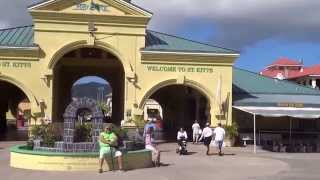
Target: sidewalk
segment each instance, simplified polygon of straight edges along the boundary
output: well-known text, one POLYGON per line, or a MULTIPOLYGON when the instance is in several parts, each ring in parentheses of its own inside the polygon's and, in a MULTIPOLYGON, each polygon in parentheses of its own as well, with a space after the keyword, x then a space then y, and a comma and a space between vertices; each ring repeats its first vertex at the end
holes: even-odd
POLYGON ((145 180, 149 179, 156 180, 184 180, 207 179, 232 180, 252 179, 261 180, 279 179, 290 180, 300 177, 300 179, 312 179, 319 180, 320 176, 318 172, 320 161, 310 161, 310 158, 320 160, 320 154, 283 154, 260 151, 255 155, 252 152, 252 147, 240 148, 225 148, 225 156, 220 157, 216 155, 206 156, 204 145, 198 145, 188 144, 188 149, 191 155, 181 156, 175 153, 176 143, 162 144, 158 146, 161 151, 161 159, 163 166, 159 168, 152 168, 129 171, 123 173, 109 172, 101 174, 90 172, 56 172, 34 171, 16 169, 9 167, 9 155, 8 148, 13 145, 22 142, 0 142, 0 174, 6 180, 14 180, 18 179, 29 180, 43 179, 48 180, 72 180, 70 179, 85 180, 91 179, 98 180, 103 179, 114 180, 145 180))

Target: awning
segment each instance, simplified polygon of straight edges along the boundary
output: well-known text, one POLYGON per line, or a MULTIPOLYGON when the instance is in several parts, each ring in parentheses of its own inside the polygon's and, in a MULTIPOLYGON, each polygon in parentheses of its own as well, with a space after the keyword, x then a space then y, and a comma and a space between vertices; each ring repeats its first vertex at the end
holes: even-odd
MULTIPOLYGON (((320 118, 320 108, 305 108, 285 107, 266 107, 246 106, 233 106, 233 108, 249 113, 253 115, 254 137, 254 153, 256 153, 256 116, 258 115, 266 117, 290 117, 306 119, 316 119, 320 118)), ((292 130, 292 118, 289 118, 290 122, 289 126, 290 130, 290 140, 291 142, 292 130)))
POLYGON ((232 107, 248 113, 262 116, 267 117, 290 117, 306 119, 315 119, 320 118, 320 108, 303 108, 283 107, 262 107, 244 106, 234 106, 232 107))

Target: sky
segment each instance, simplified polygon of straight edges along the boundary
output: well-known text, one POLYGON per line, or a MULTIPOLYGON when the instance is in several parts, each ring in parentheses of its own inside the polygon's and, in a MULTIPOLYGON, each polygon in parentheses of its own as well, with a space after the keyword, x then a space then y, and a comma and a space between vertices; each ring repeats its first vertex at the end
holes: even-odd
MULTIPOLYGON (((319 34, 320 26, 320 0, 200 0, 168 0, 164 1, 146 0, 132 0, 132 2, 152 12, 153 16, 149 24, 148 29, 184 37, 190 39, 240 51, 240 58, 237 59, 235 66, 241 68, 256 72, 260 71, 266 66, 278 58, 285 57, 296 60, 302 60, 307 66, 320 63, 320 38, 319 34)), ((32 24, 30 15, 28 15, 26 7, 31 4, 41 0, 0 0, 0 28, 28 25, 32 24)))

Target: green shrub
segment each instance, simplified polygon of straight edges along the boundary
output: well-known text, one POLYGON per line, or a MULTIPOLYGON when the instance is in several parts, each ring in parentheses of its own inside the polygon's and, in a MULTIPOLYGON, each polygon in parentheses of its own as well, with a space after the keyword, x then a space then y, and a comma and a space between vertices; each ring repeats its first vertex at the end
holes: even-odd
POLYGON ((34 139, 42 139, 42 145, 46 147, 54 147, 54 143, 57 141, 59 141, 63 138, 62 137, 57 126, 53 124, 42 124, 40 125, 36 125, 31 128, 31 132, 33 140, 34 139))
POLYGON ((114 133, 116 134, 118 138, 122 139, 122 140, 127 138, 128 137, 127 133, 128 135, 128 130, 120 127, 116 126, 113 125, 113 129, 112 127, 114 133))
POLYGON ((136 127, 140 128, 145 126, 146 122, 143 117, 143 115, 134 115, 133 119, 132 120, 136 126, 136 127))
POLYGON ((76 124, 74 135, 74 142, 88 142, 92 141, 92 124, 90 123, 86 123, 82 124, 76 124))
POLYGON ((226 132, 226 137, 230 138, 234 138, 238 136, 238 125, 234 122, 230 125, 225 125, 224 128, 226 132))

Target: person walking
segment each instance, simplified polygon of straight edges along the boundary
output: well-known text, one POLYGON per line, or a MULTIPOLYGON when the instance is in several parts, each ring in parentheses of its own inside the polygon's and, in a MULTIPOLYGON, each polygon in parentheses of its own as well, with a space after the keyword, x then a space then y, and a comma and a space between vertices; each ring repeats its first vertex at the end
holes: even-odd
POLYGON ((199 123, 198 123, 196 119, 193 125, 192 124, 193 136, 193 144, 196 143, 197 145, 199 138, 200 134, 199 133, 201 128, 200 127, 199 123))
POLYGON ((209 155, 210 151, 210 145, 212 138, 213 133, 211 128, 210 127, 210 123, 206 123, 206 127, 203 130, 201 136, 199 140, 200 142, 203 138, 204 140, 204 144, 206 147, 207 148, 206 155, 209 155))
MULTIPOLYGON (((104 160, 106 160, 106 156, 107 154, 111 154, 111 158, 116 157, 117 159, 118 164, 120 172, 121 171, 123 171, 122 156, 122 155, 121 151, 117 150, 116 148, 118 145, 118 138, 114 132, 112 132, 112 127, 111 125, 107 125, 104 129, 104 131, 100 133, 99 142, 100 149, 99 164, 99 173, 101 173, 103 172, 102 168, 104 160)), ((112 161, 113 163, 113 158, 112 161)))
POLYGON ((215 128, 213 133, 215 134, 215 140, 214 138, 215 143, 217 143, 219 151, 219 155, 222 156, 222 148, 225 135, 225 131, 224 128, 220 127, 222 126, 221 123, 218 123, 218 127, 215 128))

